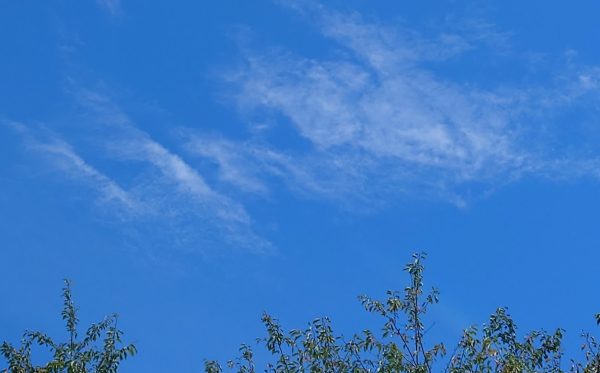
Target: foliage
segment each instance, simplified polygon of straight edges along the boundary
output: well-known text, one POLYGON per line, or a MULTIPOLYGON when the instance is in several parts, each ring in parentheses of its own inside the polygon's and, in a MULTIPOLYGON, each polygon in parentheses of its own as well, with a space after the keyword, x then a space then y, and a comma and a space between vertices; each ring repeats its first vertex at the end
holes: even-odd
MULTIPOLYGON (((423 279, 425 254, 415 254, 412 261, 404 268, 410 279, 409 285, 402 291, 388 291, 386 299, 381 301, 360 295, 359 300, 367 311, 383 318, 383 325, 379 334, 366 330, 347 340, 342 336, 335 335, 327 318, 314 319, 304 330, 293 329, 286 333, 276 319, 265 313, 262 318, 268 336, 257 340, 273 357, 263 370, 267 372, 309 372, 313 373, 328 372, 386 372, 427 373, 435 372, 458 373, 506 373, 563 372, 562 328, 550 333, 542 330, 529 332, 521 340, 518 336, 517 327, 505 308, 498 308, 481 330, 474 326, 467 329, 452 353, 448 355, 444 343, 428 344, 425 339, 427 328, 425 318, 428 308, 438 302, 438 291, 434 288, 425 293, 423 279)), ((571 361, 569 371, 575 373, 600 373, 600 342, 588 334, 584 334, 584 362, 571 361)), ((240 357, 227 362, 226 368, 242 373, 252 373, 257 371, 252 348, 245 344, 240 347, 240 357)), ((206 360, 205 368, 206 373, 220 373, 225 369, 216 361, 206 360)), ((600 314, 595 317, 600 325, 600 314)))
POLYGON ((116 314, 107 317, 99 323, 93 324, 89 327, 82 338, 78 338, 78 321, 77 310, 72 299, 71 288, 71 283, 66 279, 63 290, 63 297, 64 303, 61 315, 66 324, 69 339, 65 342, 57 342, 44 333, 28 331, 24 333, 20 347, 14 347, 5 341, 0 347, 0 352, 8 362, 8 368, 0 372, 7 373, 112 373, 117 372, 121 361, 136 353, 136 349, 134 345, 121 346, 122 331, 117 328, 118 318, 116 314), (34 344, 48 348, 52 354, 52 359, 48 363, 36 367, 31 360, 31 351, 34 344))
POLYGON ((526 335, 522 341, 518 341, 516 326, 504 308, 499 308, 490 318, 489 324, 484 327, 480 337, 476 327, 472 327, 466 330, 456 352, 451 360, 449 369, 451 373, 470 372, 559 372, 562 354, 561 349, 561 342, 564 330, 558 329, 550 335, 544 331, 534 331, 526 335))
MULTIPOLYGON (((410 281, 402 291, 388 291, 383 301, 360 295, 359 300, 366 311, 382 319, 382 328, 378 333, 367 329, 348 338, 335 334, 328 318, 319 318, 312 321, 303 329, 284 330, 278 320, 267 314, 261 316, 267 336, 257 339, 257 344, 264 348, 270 358, 263 368, 257 368, 254 351, 250 345, 242 344, 237 358, 230 360, 223 368, 218 361, 206 360, 204 366, 205 373, 221 373, 226 369, 241 373, 253 373, 259 371, 278 373, 380 372, 427 373, 437 372, 452 373, 539 373, 547 372, 600 373, 600 341, 588 333, 583 334, 582 361, 564 361, 562 347, 563 329, 550 332, 539 330, 524 334, 519 333, 516 325, 505 308, 498 308, 481 328, 474 326, 467 328, 450 354, 442 343, 429 343, 426 339, 429 328, 426 317, 430 307, 437 304, 439 292, 434 288, 425 290, 423 278, 425 254, 419 253, 404 267, 410 281)), ((116 373, 122 360, 137 352, 133 345, 122 345, 122 333, 117 327, 117 315, 112 315, 88 328, 83 337, 79 339, 77 310, 72 299, 70 282, 66 281, 63 290, 64 305, 61 313, 68 333, 68 341, 59 343, 41 332, 26 332, 18 349, 5 341, 0 347, 0 352, 8 362, 8 367, 0 373, 116 373), (30 361, 33 345, 49 348, 53 359, 38 367, 30 361)), ((600 314, 596 314, 596 323, 600 326, 600 314)))

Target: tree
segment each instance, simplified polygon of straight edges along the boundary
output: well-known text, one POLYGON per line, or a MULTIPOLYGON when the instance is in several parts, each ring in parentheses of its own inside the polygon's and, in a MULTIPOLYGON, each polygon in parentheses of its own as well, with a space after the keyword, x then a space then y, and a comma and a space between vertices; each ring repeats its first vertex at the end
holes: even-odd
MULTIPOLYGON (((423 281, 425 254, 418 253, 405 268, 410 281, 402 291, 387 291, 385 299, 379 300, 366 296, 359 296, 359 300, 366 311, 379 316, 383 320, 381 329, 378 333, 367 329, 348 338, 334 333, 329 318, 314 319, 304 328, 285 331, 278 321, 267 313, 261 317, 266 330, 266 336, 257 340, 257 344, 265 349, 270 360, 258 369, 252 345, 241 344, 238 357, 227 362, 226 369, 241 373, 252 373, 259 371, 278 373, 380 372, 425 373, 439 372, 450 373, 534 373, 543 372, 600 373, 600 342, 588 333, 583 334, 582 360, 564 360, 562 346, 563 330, 559 328, 550 333, 542 330, 521 334, 506 308, 498 308, 482 328, 473 326, 466 329, 461 339, 449 354, 443 343, 430 343, 426 338, 429 327, 425 319, 429 308, 437 304, 439 292, 434 288, 427 291, 423 281)), ((117 327, 117 315, 112 315, 89 327, 83 337, 79 339, 77 311, 72 299, 70 282, 66 281, 63 291, 64 306, 61 315, 66 324, 68 341, 59 343, 41 332, 26 332, 18 349, 5 341, 0 347, 0 352, 8 362, 8 367, 0 373, 116 373, 122 360, 137 352, 133 345, 122 345, 122 332, 117 327), (52 360, 40 366, 35 366, 30 359, 33 345, 46 346, 52 353, 52 360)), ((206 360, 203 369, 209 373, 221 373, 224 369, 218 361, 206 360)), ((600 326, 600 314, 596 314, 596 323, 600 326)))
POLYGON ((121 339, 123 332, 117 328, 118 315, 114 314, 107 317, 99 323, 93 324, 88 328, 83 337, 79 339, 77 310, 72 299, 71 284, 67 279, 62 292, 64 303, 61 315, 65 322, 69 340, 65 342, 57 342, 44 333, 27 331, 22 337, 21 346, 17 348, 6 342, 0 346, 0 352, 8 362, 8 368, 1 371, 5 373, 113 373, 117 371, 122 360, 136 353, 136 347, 131 344, 122 347, 121 339), (35 344, 48 348, 53 356, 50 362, 36 367, 31 360, 31 348, 35 344))
MULTIPOLYGON (((379 335, 369 330, 365 330, 349 339, 334 334, 328 318, 321 318, 310 322, 306 328, 301 330, 295 329, 285 332, 277 320, 265 313, 262 318, 268 336, 257 340, 272 356, 271 362, 266 364, 264 372, 315 372, 395 372, 418 373, 444 372, 451 373, 506 373, 563 372, 562 328, 550 333, 540 330, 531 332, 518 339, 517 327, 505 308, 498 308, 481 331, 474 326, 467 329, 449 356, 443 343, 429 344, 425 339, 427 329, 424 317, 430 307, 438 302, 438 291, 434 288, 428 292, 424 291, 423 279, 425 254, 414 254, 413 259, 405 268, 410 280, 408 286, 402 291, 388 291, 386 299, 379 301, 366 296, 360 296, 359 300, 367 311, 379 315, 384 321, 379 335)), ((569 371, 575 373, 600 373, 600 343, 589 334, 584 334, 584 362, 571 361, 569 371)), ((253 349, 245 344, 240 347, 240 357, 227 362, 226 368, 242 373, 257 372, 253 349)), ((224 368, 216 361, 206 360, 205 371, 209 373, 220 373, 224 368)), ((600 315, 596 315, 597 321, 600 325, 600 315)))

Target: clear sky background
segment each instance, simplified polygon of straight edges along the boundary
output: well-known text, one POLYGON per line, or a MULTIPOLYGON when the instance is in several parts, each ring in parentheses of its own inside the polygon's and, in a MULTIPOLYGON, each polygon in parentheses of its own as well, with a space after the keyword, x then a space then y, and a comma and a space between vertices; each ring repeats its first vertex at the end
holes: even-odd
POLYGON ((355 297, 360 294, 383 295, 386 289, 403 288, 406 278, 401 268, 415 250, 428 252, 426 283, 441 288, 441 304, 432 312, 432 337, 453 342, 467 325, 483 323, 497 306, 507 306, 523 330, 562 326, 568 331, 567 350, 576 356, 580 331, 596 329, 592 315, 600 311, 598 293, 600 274, 600 64, 598 2, 498 1, 365 2, 361 1, 224 1, 58 0, 0 2, 0 260, 1 274, 0 339, 17 342, 24 329, 40 329, 60 338, 64 330, 60 319, 62 278, 72 278, 83 326, 117 311, 127 340, 137 344, 140 354, 122 367, 124 372, 200 372, 204 358, 225 359, 236 355, 238 345, 263 334, 259 318, 264 309, 279 317, 286 327, 301 327, 315 316, 330 315, 335 328, 347 334, 375 321, 365 315, 355 297))

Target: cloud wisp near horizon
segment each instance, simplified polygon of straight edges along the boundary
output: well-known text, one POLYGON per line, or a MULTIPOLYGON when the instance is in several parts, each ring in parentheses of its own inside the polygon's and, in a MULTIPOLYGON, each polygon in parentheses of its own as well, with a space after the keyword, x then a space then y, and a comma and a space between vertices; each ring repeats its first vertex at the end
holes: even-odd
MULTIPOLYGON (((73 94, 86 115, 99 160, 126 169, 120 172, 98 165, 78 153, 67 137, 39 126, 12 125, 24 138, 28 148, 42 155, 65 174, 93 188, 100 195, 98 202, 115 206, 125 221, 162 222, 174 236, 218 240, 259 252, 269 252, 273 247, 268 238, 257 232, 255 219, 246 202, 249 197, 269 199, 274 188, 284 185, 297 197, 324 200, 352 210, 378 210, 386 202, 409 198, 425 198, 462 206, 502 186, 529 176, 550 180, 586 177, 598 180, 599 153, 587 150, 584 125, 581 139, 563 138, 556 120, 577 105, 596 118, 600 84, 600 68, 564 62, 560 71, 548 71, 546 81, 481 87, 464 78, 449 78, 443 75, 443 66, 458 64, 461 58, 473 58, 473 53, 507 53, 508 34, 496 31, 489 23, 472 21, 466 24, 479 30, 477 36, 464 31, 442 30, 429 37, 407 27, 394 26, 314 5, 299 3, 288 8, 317 30, 320 38, 331 45, 332 53, 319 57, 306 57, 279 47, 240 47, 241 61, 223 70, 219 80, 227 101, 247 125, 236 138, 190 126, 171 129, 176 146, 166 146, 143 129, 111 96, 98 91, 81 89, 73 94), (193 226, 206 225, 200 233, 193 226), (273 136, 276 130, 284 135, 273 136)), ((113 14, 120 11, 119 1, 97 1, 113 14)))

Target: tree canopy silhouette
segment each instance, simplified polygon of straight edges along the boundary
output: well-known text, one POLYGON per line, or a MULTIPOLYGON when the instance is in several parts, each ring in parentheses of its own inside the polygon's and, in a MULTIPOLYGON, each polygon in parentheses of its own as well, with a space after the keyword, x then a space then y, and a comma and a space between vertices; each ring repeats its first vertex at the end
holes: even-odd
MULTIPOLYGON (((560 328, 550 332, 538 329, 521 335, 506 308, 498 308, 483 327, 472 326, 466 329, 461 338, 452 349, 447 349, 444 343, 427 341, 426 315, 430 307, 438 303, 439 291, 435 288, 428 289, 424 286, 425 254, 418 252, 404 268, 409 278, 407 286, 401 291, 387 291, 384 300, 379 300, 366 296, 359 296, 359 300, 366 311, 381 317, 382 325, 379 331, 364 330, 348 338, 335 333, 328 318, 319 318, 309 322, 305 328, 285 331, 277 319, 268 314, 261 316, 267 335, 257 339, 256 346, 241 344, 238 356, 222 365, 215 360, 204 360, 204 370, 208 373, 218 373, 229 370, 241 373, 251 373, 259 371, 282 373, 379 372, 431 373, 436 372, 459 373, 532 373, 543 372, 600 373, 600 342, 589 333, 583 334, 582 355, 580 359, 565 359, 562 344, 564 331, 560 328), (257 347, 264 349, 263 354, 269 358, 264 362, 257 364, 254 351, 257 347)), ((89 327, 83 336, 79 337, 77 309, 72 299, 70 282, 66 280, 62 293, 64 302, 61 314, 66 326, 67 340, 59 343, 42 332, 25 332, 18 348, 5 341, 0 347, 0 351, 9 366, 0 372, 7 373, 116 373, 122 361, 137 352, 133 344, 124 345, 122 341, 123 332, 117 328, 117 314, 112 315, 89 327), (47 362, 38 366, 32 363, 32 345, 39 345, 48 349, 53 357, 47 362)), ((596 323, 600 326, 600 314, 596 314, 596 323)))
POLYGON ((121 361, 137 352, 133 344, 122 346, 122 331, 117 328, 118 315, 113 314, 98 323, 92 324, 85 332, 84 336, 79 338, 78 326, 79 322, 77 310, 72 298, 71 282, 65 279, 63 291, 63 307, 61 315, 66 327, 67 335, 67 340, 63 342, 58 342, 44 333, 36 331, 28 331, 23 334, 20 348, 15 347, 4 341, 0 347, 0 351, 8 363, 8 367, 1 372, 10 373, 113 373, 118 371, 121 361), (49 349, 52 355, 51 360, 41 365, 35 365, 32 361, 31 353, 33 345, 38 345, 49 349))

